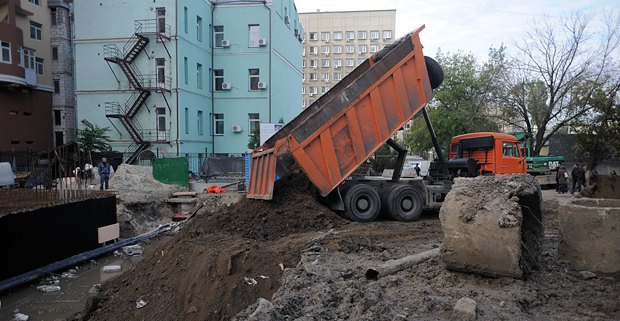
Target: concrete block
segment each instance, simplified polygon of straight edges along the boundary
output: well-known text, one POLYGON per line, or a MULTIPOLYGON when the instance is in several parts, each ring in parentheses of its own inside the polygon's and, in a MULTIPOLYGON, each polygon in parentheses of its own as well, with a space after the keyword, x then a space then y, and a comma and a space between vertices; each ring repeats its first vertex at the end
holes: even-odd
POLYGON ((120 237, 120 227, 119 223, 114 223, 116 224, 106 225, 108 226, 99 227, 97 231, 98 235, 98 243, 103 243, 117 239, 120 237))
POLYGON ((490 276, 507 276, 519 278, 537 266, 543 237, 542 212, 543 214, 540 186, 531 175, 484 176, 473 178, 457 178, 442 205, 439 215, 444 236, 441 248, 441 256, 448 269, 490 276))
POLYGON ((592 199, 582 198, 560 201, 558 208, 559 216, 558 220, 560 237, 559 252, 561 257, 573 263, 577 268, 596 272, 613 273, 620 272, 620 200, 614 199, 592 199))

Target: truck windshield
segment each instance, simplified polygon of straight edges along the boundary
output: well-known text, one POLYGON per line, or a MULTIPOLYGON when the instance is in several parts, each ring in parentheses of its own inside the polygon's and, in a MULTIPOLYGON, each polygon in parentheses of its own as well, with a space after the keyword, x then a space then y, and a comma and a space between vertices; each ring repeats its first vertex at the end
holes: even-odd
POLYGON ((517 144, 512 142, 503 142, 502 148, 503 150, 503 156, 508 157, 520 157, 519 149, 517 144))

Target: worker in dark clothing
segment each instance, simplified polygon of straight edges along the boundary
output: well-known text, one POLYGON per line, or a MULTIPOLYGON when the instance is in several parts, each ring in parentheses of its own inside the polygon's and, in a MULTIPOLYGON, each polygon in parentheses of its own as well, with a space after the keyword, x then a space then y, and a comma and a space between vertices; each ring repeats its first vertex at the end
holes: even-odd
POLYGON ((98 172, 100 179, 100 190, 108 189, 109 187, 109 179, 111 168, 110 170, 111 165, 107 162, 107 158, 103 157, 98 165, 98 172))
POLYGON ((560 165, 557 175, 558 181, 558 192, 562 194, 567 192, 567 182, 569 175, 564 165, 560 165))
POLYGON ((578 186, 578 177, 580 168, 578 164, 574 164, 573 169, 572 167, 571 173, 572 185, 571 194, 574 194, 577 188, 580 192, 582 187, 578 186))
POLYGON ((579 168, 578 181, 580 185, 580 190, 583 186, 584 190, 586 186, 586 176, 585 174, 586 170, 585 166, 579 168))
POLYGON ((419 167, 419 163, 415 163, 417 164, 415 165, 414 169, 416 173, 417 177, 420 177, 421 168, 419 167))

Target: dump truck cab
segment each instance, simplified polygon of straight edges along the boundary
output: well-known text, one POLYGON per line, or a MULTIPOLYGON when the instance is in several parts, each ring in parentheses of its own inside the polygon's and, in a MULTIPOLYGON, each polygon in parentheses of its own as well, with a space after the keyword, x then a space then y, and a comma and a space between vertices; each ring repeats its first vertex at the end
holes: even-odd
POLYGON ((520 143, 515 136, 502 133, 486 132, 477 132, 456 136, 451 139, 448 161, 448 168, 456 168, 461 171, 465 170, 468 172, 458 172, 456 176, 499 175, 509 174, 526 173, 526 164, 524 155, 522 155, 520 143), (475 160, 475 167, 472 167, 475 160))

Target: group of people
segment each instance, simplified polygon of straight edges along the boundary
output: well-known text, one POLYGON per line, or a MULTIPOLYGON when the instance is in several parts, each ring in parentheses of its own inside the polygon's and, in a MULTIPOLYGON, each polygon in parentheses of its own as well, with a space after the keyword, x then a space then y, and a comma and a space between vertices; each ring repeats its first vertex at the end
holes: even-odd
POLYGON ((581 192, 582 188, 585 188, 586 180, 585 169, 578 164, 574 164, 574 165, 570 173, 570 175, 564 164, 559 164, 556 175, 556 191, 561 194, 568 192, 568 181, 570 177, 572 180, 572 188, 570 193, 573 194, 576 192, 581 192))

